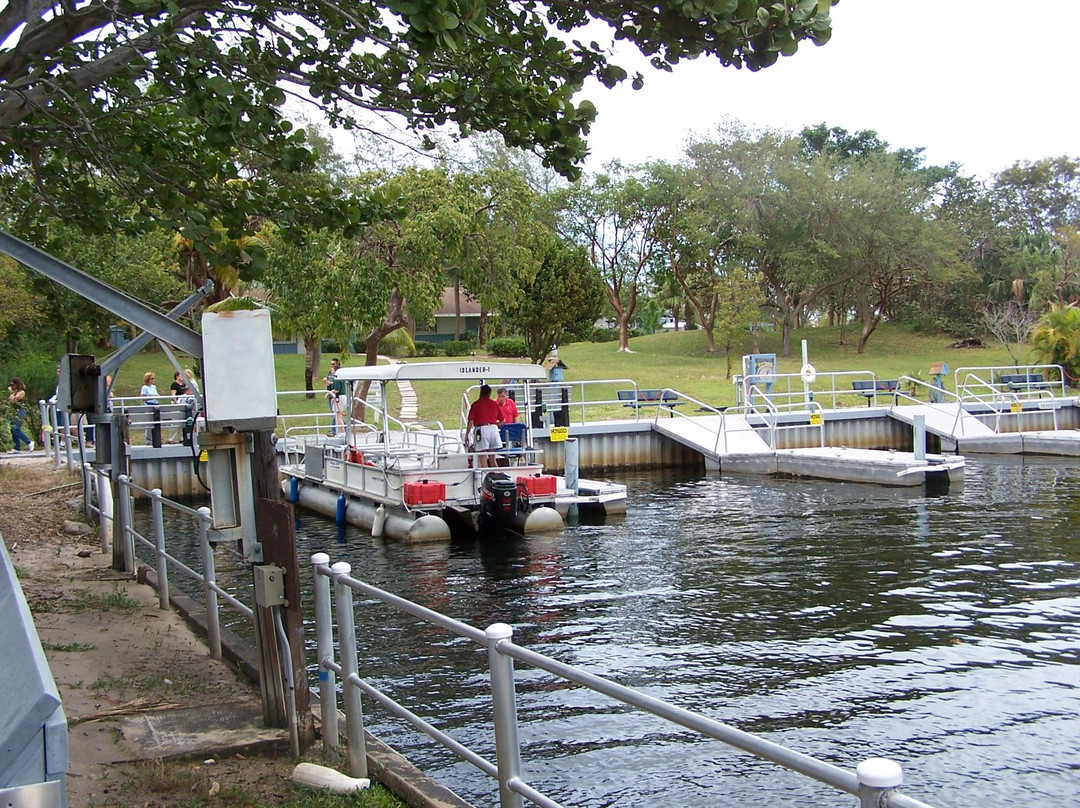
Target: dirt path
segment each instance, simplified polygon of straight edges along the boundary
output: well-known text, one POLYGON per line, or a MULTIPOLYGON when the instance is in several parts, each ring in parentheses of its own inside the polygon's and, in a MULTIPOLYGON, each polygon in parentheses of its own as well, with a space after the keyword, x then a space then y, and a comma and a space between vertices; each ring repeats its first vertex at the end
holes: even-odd
POLYGON ((247 795, 239 804, 281 804, 293 789, 288 779, 295 762, 286 756, 274 759, 238 757, 208 762, 205 758, 164 767, 160 762, 131 761, 139 752, 124 735, 124 721, 159 710, 224 703, 259 702, 253 687, 225 664, 211 659, 206 647, 174 612, 159 610, 155 591, 110 568, 111 555, 103 555, 97 531, 81 536, 65 531, 65 520, 81 522, 81 482, 42 459, 7 455, 0 464, 0 532, 15 567, 60 694, 69 725, 69 771, 66 788, 70 808, 89 806, 175 805, 229 788, 247 795))

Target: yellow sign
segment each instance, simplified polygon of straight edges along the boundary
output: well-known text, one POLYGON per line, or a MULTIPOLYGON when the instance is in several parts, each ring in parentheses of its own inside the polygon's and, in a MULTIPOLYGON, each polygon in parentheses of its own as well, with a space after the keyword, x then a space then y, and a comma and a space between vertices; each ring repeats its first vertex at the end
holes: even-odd
POLYGON ((551 442, 561 442, 566 440, 568 436, 568 427, 552 427, 549 431, 549 437, 551 442))
POLYGON ((1018 413, 1022 411, 1022 405, 1018 402, 1012 402, 1010 407, 1011 413, 1018 413))
POLYGON ((810 414, 810 418, 809 422, 811 426, 820 426, 822 423, 822 414, 819 412, 814 412, 810 414))
POLYGON ((208 451, 204 449, 200 451, 199 458, 199 462, 208 462, 208 451))

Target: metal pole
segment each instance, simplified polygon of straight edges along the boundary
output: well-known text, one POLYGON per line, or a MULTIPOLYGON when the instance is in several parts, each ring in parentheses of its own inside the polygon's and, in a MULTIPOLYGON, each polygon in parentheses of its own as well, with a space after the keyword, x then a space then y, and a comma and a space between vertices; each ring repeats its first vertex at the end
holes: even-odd
POLYGON ((925 415, 921 414, 913 416, 913 448, 915 459, 923 462, 926 458, 926 438, 925 415))
POLYGON ((155 543, 159 602, 159 608, 165 610, 169 609, 169 591, 163 520, 162 503, 162 491, 156 488, 151 491, 152 519, 155 543))
POLYGON ((571 490, 574 494, 578 494, 579 468, 579 450, 578 439, 574 438, 567 438, 564 444, 564 470, 565 484, 567 489, 571 490))
POLYGON ((133 540, 130 532, 131 524, 131 502, 130 491, 128 487, 129 478, 125 475, 120 475, 118 479, 117 494, 119 501, 119 532, 118 539, 122 544, 124 571, 133 575, 135 571, 135 558, 133 540))
POLYGON ((54 468, 59 469, 61 465, 60 453, 61 439, 59 428, 59 420, 55 403, 49 403, 49 412, 50 424, 52 428, 51 438, 53 449, 54 468))
POLYGON ((859 787, 860 808, 879 808, 884 805, 888 794, 902 784, 903 779, 902 770, 899 764, 887 758, 870 758, 858 764, 856 768, 856 775, 859 787))
POLYGON ((88 463, 84 463, 82 470, 83 491, 84 501, 84 517, 89 521, 91 512, 92 498, 92 466, 88 463))
POLYGON ((350 777, 368 777, 361 695, 359 689, 350 681, 350 677, 358 675, 358 666, 352 596, 352 589, 339 580, 351 572, 351 566, 346 562, 337 562, 331 567, 335 584, 335 602, 337 607, 339 652, 343 683, 343 696, 346 719, 348 765, 350 777))
POLYGON ((496 753, 500 794, 500 808, 523 808, 523 797, 511 790, 511 783, 519 780, 521 768, 517 718, 513 658, 499 654, 498 642, 512 638, 513 628, 505 623, 496 623, 484 630, 488 643, 490 676, 491 680, 496 753))
POLYGON ((38 399, 39 417, 39 421, 42 427, 41 434, 37 436, 41 440, 41 445, 47 458, 51 450, 51 439, 52 433, 51 428, 47 432, 45 428, 48 424, 48 415, 47 404, 44 399, 38 399))
POLYGON ((199 539, 202 550, 203 560, 204 594, 207 622, 208 641, 212 658, 218 660, 222 659, 219 607, 216 589, 216 572, 214 550, 209 540, 209 530, 212 520, 210 508, 204 506, 197 509, 199 539))
POLYGON ((333 757, 339 742, 339 738, 335 673, 324 666, 324 660, 333 659, 333 621, 331 601, 331 582, 329 577, 319 572, 317 567, 329 565, 330 557, 327 553, 315 553, 310 557, 313 568, 313 592, 316 632, 318 680, 324 756, 333 757))
MULTIPOLYGON (((804 368, 809 364, 808 355, 808 345, 807 340, 801 340, 802 356, 802 367, 804 368)), ((809 382, 803 379, 804 387, 804 403, 808 406, 811 399, 809 382)))
POLYGON ((111 538, 115 508, 112 492, 111 483, 106 473, 99 471, 90 471, 95 475, 97 495, 102 552, 107 555, 111 549, 111 538))

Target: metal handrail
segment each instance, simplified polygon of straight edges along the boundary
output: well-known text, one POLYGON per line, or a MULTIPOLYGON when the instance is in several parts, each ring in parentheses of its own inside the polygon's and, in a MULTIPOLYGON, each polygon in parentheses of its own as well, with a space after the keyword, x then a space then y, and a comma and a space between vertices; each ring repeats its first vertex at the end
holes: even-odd
POLYGON ((514 661, 520 662, 766 760, 860 798, 861 805, 891 808, 932 808, 928 804, 895 790, 903 778, 898 764, 878 758, 862 762, 853 772, 635 690, 513 643, 513 628, 501 622, 479 629, 354 578, 347 562, 331 564, 328 553, 312 554, 320 703, 326 754, 333 756, 339 735, 337 679, 342 680, 349 775, 357 778, 368 775, 361 694, 368 694, 389 711, 499 782, 500 808, 520 808, 523 796, 543 808, 563 807, 528 784, 523 777, 518 732, 514 661), (487 648, 492 701, 496 762, 490 762, 362 679, 359 674, 353 592, 363 594, 365 607, 375 600, 487 648), (336 610, 338 661, 334 660, 334 611, 336 610), (335 596, 331 606, 331 580, 335 596))
POLYGON ((170 606, 169 569, 170 564, 202 585, 205 612, 207 616, 207 638, 212 658, 222 658, 220 617, 218 602, 219 597, 246 616, 253 617, 253 609, 217 584, 213 536, 220 535, 213 527, 213 520, 210 508, 204 507, 194 509, 163 497, 160 489, 146 489, 134 483, 124 474, 117 481, 118 519, 119 537, 122 542, 125 571, 133 575, 135 571, 135 542, 139 543, 153 550, 155 554, 159 608, 167 610, 170 606), (165 507, 190 517, 197 523, 204 573, 199 573, 167 551, 163 517, 165 507), (149 538, 142 535, 133 527, 132 510, 132 492, 140 492, 151 501, 153 537, 149 538))
MULTIPOLYGON (((720 422, 716 431, 716 436, 713 447, 714 454, 720 455, 719 446, 721 437, 725 439, 724 451, 727 451, 726 439, 725 412, 694 397, 666 387, 663 392, 674 392, 684 400, 698 405, 699 411, 709 412, 720 417, 720 422)), ((673 408, 668 408, 669 412, 680 418, 693 420, 693 416, 673 408)), ((659 423, 659 409, 654 419, 654 423, 659 423)))
POLYGON ((1059 396, 1049 389, 1027 390, 1022 392, 1039 394, 1031 397, 1041 397, 1045 393, 1053 397, 1066 397, 1065 383, 1066 377, 1063 367, 1058 364, 1034 364, 1032 365, 959 367, 954 373, 955 389, 966 399, 970 379, 974 378, 980 387, 999 393, 1016 391, 1001 390, 1002 384, 993 382, 995 375, 1023 375, 1028 376, 1038 374, 1044 376, 1043 385, 1054 385, 1059 387, 1059 396), (1057 372, 1058 381, 1050 380, 1046 371, 1057 372), (985 371, 990 371, 990 382, 984 379, 978 374, 985 371), (961 383, 962 373, 965 379, 961 383))

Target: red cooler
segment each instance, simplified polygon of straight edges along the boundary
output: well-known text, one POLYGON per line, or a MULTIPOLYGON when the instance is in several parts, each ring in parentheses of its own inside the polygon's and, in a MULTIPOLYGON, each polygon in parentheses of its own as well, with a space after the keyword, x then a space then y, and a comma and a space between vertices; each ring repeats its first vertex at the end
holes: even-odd
POLYGON ((444 483, 424 480, 419 482, 406 482, 403 487, 403 497, 406 505, 435 505, 446 500, 446 488, 444 483))

